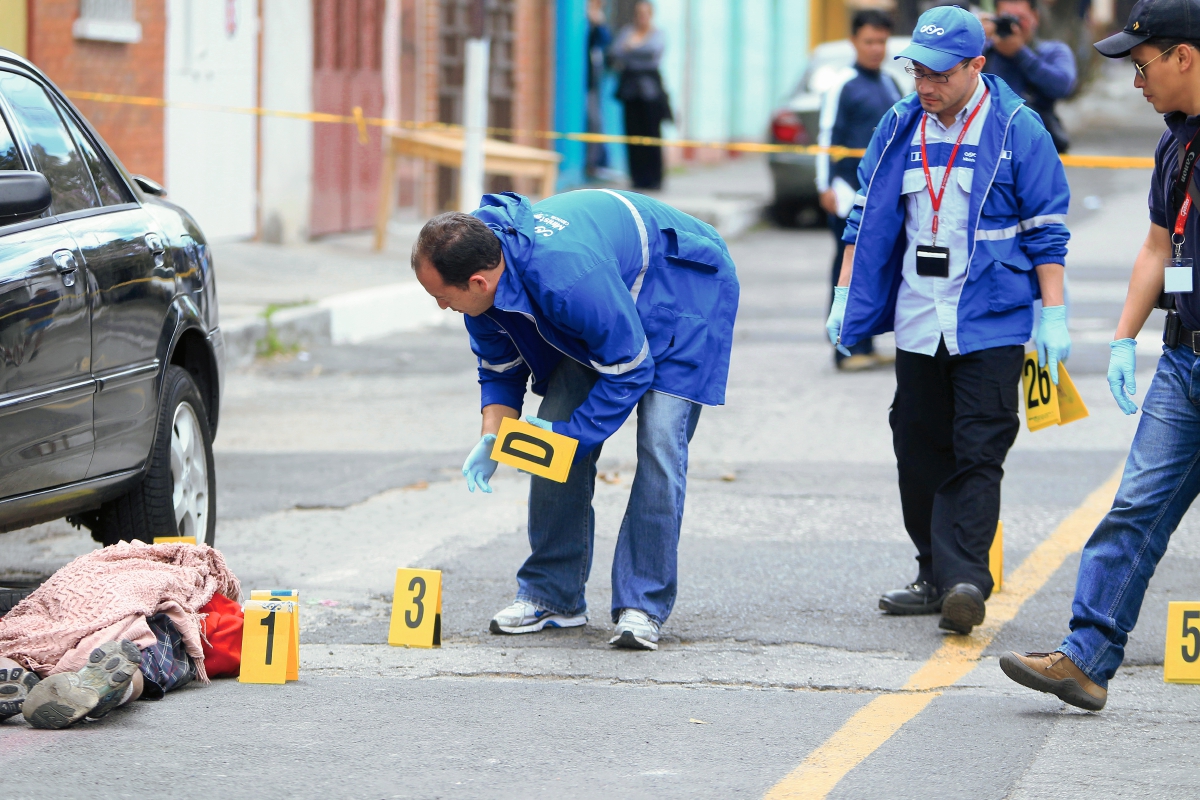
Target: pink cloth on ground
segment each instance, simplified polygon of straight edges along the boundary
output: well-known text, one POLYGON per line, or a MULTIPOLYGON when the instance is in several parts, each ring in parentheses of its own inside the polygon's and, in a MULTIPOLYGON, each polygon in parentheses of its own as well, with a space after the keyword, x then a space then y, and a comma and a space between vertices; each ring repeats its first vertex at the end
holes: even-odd
POLYGON ((12 658, 42 676, 81 669, 94 647, 111 640, 129 639, 141 649, 156 641, 145 618, 165 612, 181 633, 188 654, 195 660, 200 681, 209 681, 204 667, 202 619, 198 612, 218 593, 236 601, 240 599, 240 585, 219 551, 206 546, 174 543, 150 545, 140 542, 124 542, 83 555, 63 567, 0 620, 0 656, 12 658))

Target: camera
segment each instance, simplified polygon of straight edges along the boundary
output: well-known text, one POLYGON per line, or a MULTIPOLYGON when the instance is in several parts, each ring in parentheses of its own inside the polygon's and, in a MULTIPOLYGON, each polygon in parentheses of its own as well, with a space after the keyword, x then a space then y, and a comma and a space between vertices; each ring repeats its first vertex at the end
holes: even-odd
POLYGON ((997 37, 1004 38, 1010 36, 1014 33, 1014 27, 1020 28, 1020 21, 1016 16, 1010 15, 998 15, 993 20, 997 37))

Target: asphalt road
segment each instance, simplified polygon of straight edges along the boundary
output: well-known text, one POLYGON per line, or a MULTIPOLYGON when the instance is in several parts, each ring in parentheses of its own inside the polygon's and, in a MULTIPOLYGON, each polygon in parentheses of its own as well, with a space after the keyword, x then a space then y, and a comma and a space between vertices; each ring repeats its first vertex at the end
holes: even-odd
MULTIPOLYGON (((586 628, 525 637, 492 637, 487 620, 513 596, 515 570, 528 550, 524 532, 526 478, 502 467, 493 496, 468 495, 456 470, 478 436, 477 392, 464 334, 458 325, 256 365, 230 375, 218 444, 219 544, 246 588, 298 587, 304 600, 300 682, 281 687, 220 681, 121 710, 102 721, 61 732, 33 731, 16 719, 0 724, 0 785, 6 798, 147 796, 281 798, 762 797, 873 698, 895 693, 946 641, 933 618, 887 619, 875 609, 877 595, 913 579, 913 553, 902 526, 886 415, 895 380, 888 372, 837 375, 823 329, 832 243, 827 232, 762 229, 731 245, 744 288, 727 407, 704 410, 695 440, 680 558, 681 592, 658 653, 609 650, 609 564, 635 464, 630 425, 605 446, 597 495, 597 543, 586 628), (437 567, 444 575, 444 647, 430 651, 389 648, 386 639, 394 571, 399 566, 437 567)), ((995 663, 1003 649, 1052 649, 1065 633, 1078 558, 1072 554, 997 635, 975 668, 862 760, 828 795, 835 798, 967 797, 1003 798, 1188 796, 1200 689, 1161 682, 1166 602, 1196 597, 1200 517, 1187 516, 1157 574, 1105 712, 1087 715, 1009 683, 995 663)), ((1137 422, 1117 412, 1102 374, 1129 267, 1146 229, 1143 173, 1074 172, 1074 241, 1069 263, 1076 348, 1070 367, 1093 416, 1069 426, 1021 435, 1008 461, 1003 502, 1007 564, 1014 569, 1120 466, 1137 422)), ((60 522, 6 535, 0 543, 0 575, 44 575, 92 543, 60 522)), ((1140 345, 1139 386, 1149 386, 1157 331, 1152 321, 1140 345)))

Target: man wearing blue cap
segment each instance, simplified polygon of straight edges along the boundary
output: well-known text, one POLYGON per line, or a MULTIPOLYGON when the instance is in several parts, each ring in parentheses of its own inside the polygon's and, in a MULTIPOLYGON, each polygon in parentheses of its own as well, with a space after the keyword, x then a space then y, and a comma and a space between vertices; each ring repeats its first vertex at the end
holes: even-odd
POLYGON ((941 614, 940 628, 964 635, 983 622, 992 584, 987 556, 998 524, 1003 463, 1019 429, 1018 402, 1024 344, 1030 338, 1037 298, 1043 305, 1036 339, 1040 360, 1057 384, 1058 366, 1071 352, 1062 290, 1069 188, 1052 140, 1038 118, 1001 79, 983 74, 985 37, 980 20, 959 6, 933 8, 920 17, 910 46, 902 52, 918 90, 892 107, 880 122, 859 167, 860 191, 845 228, 846 253, 827 328, 834 345, 847 348, 864 338, 895 330, 897 388, 890 416, 905 526, 917 549, 918 575, 914 583, 881 596, 879 607, 890 614, 941 614))

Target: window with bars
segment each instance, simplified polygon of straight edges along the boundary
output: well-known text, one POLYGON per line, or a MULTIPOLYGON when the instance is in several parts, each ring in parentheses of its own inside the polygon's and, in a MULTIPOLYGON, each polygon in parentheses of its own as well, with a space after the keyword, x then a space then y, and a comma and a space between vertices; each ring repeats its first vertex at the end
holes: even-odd
POLYGON ((136 21, 134 0, 80 0, 80 13, 73 25, 73 36, 77 39, 123 43, 135 43, 142 40, 142 26, 136 21))

